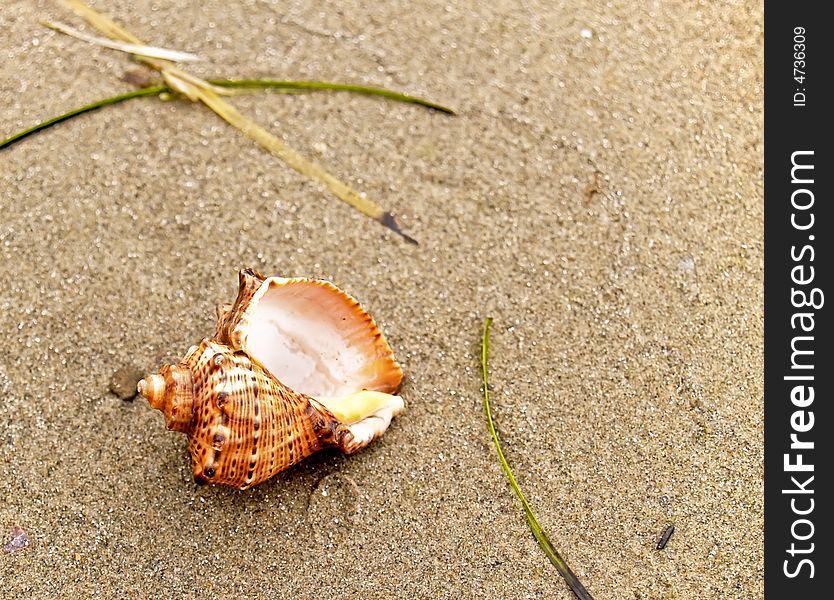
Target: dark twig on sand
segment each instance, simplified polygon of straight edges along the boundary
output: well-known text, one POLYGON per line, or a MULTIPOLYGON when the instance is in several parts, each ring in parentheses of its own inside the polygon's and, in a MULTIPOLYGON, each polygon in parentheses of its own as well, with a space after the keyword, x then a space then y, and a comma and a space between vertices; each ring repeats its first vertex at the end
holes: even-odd
POLYGON ((659 550, 663 550, 666 546, 675 530, 675 526, 673 524, 669 524, 663 532, 658 542, 656 549, 659 550))

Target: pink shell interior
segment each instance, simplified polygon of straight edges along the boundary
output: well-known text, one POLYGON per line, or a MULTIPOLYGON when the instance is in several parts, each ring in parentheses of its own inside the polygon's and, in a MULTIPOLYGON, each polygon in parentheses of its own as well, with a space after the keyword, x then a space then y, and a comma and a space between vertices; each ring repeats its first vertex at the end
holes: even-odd
POLYGON ((253 299, 249 311, 244 343, 247 353, 259 362, 284 384, 292 389, 317 398, 337 398, 362 390, 372 390, 393 393, 402 379, 402 371, 393 358, 391 349, 370 316, 359 305, 357 301, 328 282, 308 279, 288 279, 273 277, 265 280, 253 299))

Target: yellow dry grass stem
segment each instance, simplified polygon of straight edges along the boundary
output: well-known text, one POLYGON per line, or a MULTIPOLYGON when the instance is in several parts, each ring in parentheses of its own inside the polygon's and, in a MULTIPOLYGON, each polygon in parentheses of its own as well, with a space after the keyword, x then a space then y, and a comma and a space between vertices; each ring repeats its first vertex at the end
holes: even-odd
POLYGON ((191 53, 144 45, 140 45, 112 40, 107 38, 89 35, 62 23, 41 21, 44 26, 93 44, 128 53, 148 57, 183 62, 195 62, 202 59, 191 53))
MULTIPOLYGON (((411 242, 416 243, 414 239, 403 233, 392 214, 365 195, 355 190, 316 164, 288 146, 280 139, 238 111, 221 96, 231 93, 180 69, 168 60, 137 54, 137 58, 149 66, 159 71, 167 85, 192 101, 204 104, 231 125, 238 129, 298 172, 321 182, 335 195, 363 214, 379 222, 411 242)), ((135 47, 146 46, 144 42, 105 16, 78 0, 63 0, 64 4, 109 38, 135 47)))

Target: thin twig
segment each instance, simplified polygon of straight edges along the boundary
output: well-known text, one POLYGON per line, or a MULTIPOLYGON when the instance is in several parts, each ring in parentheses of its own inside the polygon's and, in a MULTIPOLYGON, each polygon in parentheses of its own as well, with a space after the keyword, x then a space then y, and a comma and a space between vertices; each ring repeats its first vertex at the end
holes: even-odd
POLYGON ((489 339, 492 322, 492 318, 487 318, 485 322, 482 341, 482 354, 481 358, 483 379, 484 404, 490 433, 498 454, 499 460, 514 492, 521 502, 528 523, 537 542, 550 561, 564 578, 576 596, 581 600, 593 600, 593 598, 550 542, 518 485, 501 448, 490 410, 489 397, 488 370, 487 364, 489 348, 489 339))
POLYGON ((664 530, 657 544, 656 549, 659 550, 663 550, 666 546, 675 530, 674 524, 669 524, 664 530))

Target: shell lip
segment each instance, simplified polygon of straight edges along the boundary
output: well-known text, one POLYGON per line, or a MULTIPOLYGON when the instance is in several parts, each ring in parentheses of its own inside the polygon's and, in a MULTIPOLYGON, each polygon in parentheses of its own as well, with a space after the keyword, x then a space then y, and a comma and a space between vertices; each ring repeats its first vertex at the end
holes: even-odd
POLYGON ((365 390, 393 393, 398 389, 403 377, 403 370, 393 357, 393 351, 373 318, 354 297, 327 280, 298 277, 290 278, 276 276, 263 278, 250 269, 241 271, 239 293, 232 310, 218 326, 224 341, 236 350, 242 351, 289 388, 310 396, 342 396, 365 390))

